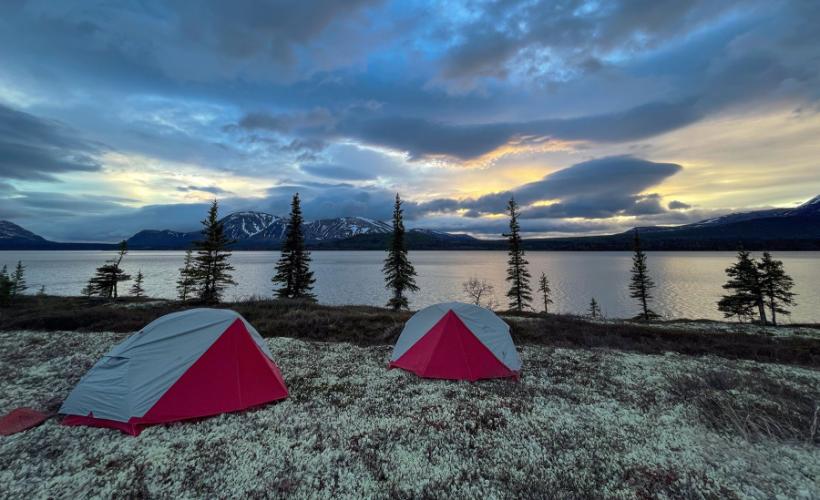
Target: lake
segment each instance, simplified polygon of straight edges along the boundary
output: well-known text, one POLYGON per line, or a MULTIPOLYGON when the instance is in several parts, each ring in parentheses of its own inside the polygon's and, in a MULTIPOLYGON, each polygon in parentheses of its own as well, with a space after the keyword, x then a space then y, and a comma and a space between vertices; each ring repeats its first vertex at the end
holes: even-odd
MULTIPOLYGON (((549 276, 553 291, 553 312, 585 313, 592 296, 599 302, 605 316, 617 318, 634 316, 638 310, 627 289, 631 262, 631 252, 533 252, 526 253, 535 290, 537 277, 543 271, 549 276)), ((648 264, 652 278, 656 283, 654 309, 665 318, 723 318, 716 308, 725 280, 724 269, 734 261, 734 252, 648 252, 648 264)), ((486 280, 494 286, 496 300, 506 307, 505 284, 506 253, 497 251, 412 251, 410 257, 417 270, 420 292, 411 296, 411 305, 414 309, 442 301, 466 300, 461 284, 472 276, 486 280)), ((383 305, 388 297, 381 270, 385 252, 367 251, 323 251, 312 253, 312 268, 316 278, 315 291, 321 303, 383 305)), ((27 267, 27 279, 33 293, 44 283, 48 294, 78 295, 95 268, 113 255, 111 251, 0 251, 0 265, 14 266, 19 258, 27 267)), ((783 261, 786 270, 796 281, 797 304, 791 318, 783 318, 784 322, 819 322, 820 316, 820 252, 775 252, 774 257, 783 261)), ((132 251, 125 258, 123 266, 132 276, 141 268, 145 276, 145 288, 149 296, 167 298, 175 297, 175 284, 184 251, 132 251)), ((234 277, 238 285, 229 289, 225 298, 236 299, 272 295, 271 277, 279 252, 234 252, 231 261, 235 267, 234 277)))

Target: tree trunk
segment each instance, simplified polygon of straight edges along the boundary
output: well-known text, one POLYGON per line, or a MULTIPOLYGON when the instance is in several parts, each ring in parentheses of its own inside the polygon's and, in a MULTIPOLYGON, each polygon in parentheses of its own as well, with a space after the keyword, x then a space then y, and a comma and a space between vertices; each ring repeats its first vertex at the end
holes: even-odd
POLYGON ((757 303, 760 319, 762 325, 766 325, 768 323, 767 321, 766 310, 765 305, 762 300, 758 300, 757 303))
POLYGON ((776 306, 774 300, 771 300, 770 303, 771 316, 772 324, 773 326, 777 326, 776 319, 776 306))

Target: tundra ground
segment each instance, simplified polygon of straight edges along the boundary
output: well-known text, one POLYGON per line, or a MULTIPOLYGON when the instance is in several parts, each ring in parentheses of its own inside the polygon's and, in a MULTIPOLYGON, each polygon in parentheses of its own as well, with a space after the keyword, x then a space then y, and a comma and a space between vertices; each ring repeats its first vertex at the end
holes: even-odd
MULTIPOLYGON (((137 439, 109 429, 61 426, 55 417, 39 427, 0 440, 0 498, 55 497, 217 497, 289 495, 300 498, 362 497, 437 498, 569 497, 814 498, 820 495, 820 432, 817 428, 820 372, 810 368, 705 355, 653 354, 586 347, 564 348, 525 342, 520 348, 525 369, 521 381, 493 380, 474 383, 426 380, 400 370, 386 370, 390 346, 271 337, 267 339, 292 395, 286 400, 249 411, 146 429, 137 439)), ((127 333, 85 332, 0 331, 0 414, 20 406, 54 410, 89 367, 127 333)))

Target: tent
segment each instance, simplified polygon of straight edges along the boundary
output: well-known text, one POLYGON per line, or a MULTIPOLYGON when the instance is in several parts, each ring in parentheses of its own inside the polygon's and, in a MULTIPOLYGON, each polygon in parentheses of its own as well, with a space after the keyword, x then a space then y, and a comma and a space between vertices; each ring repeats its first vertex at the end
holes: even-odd
POLYGON ((389 366, 401 368, 427 378, 453 379, 474 381, 479 379, 509 377, 518 377, 521 369, 521 362, 509 332, 509 326, 490 310, 470 304, 453 302, 433 305, 419 311, 407 322, 393 350, 389 366))
POLYGON ((62 422, 67 425, 84 425, 115 428, 137 436, 144 426, 207 416, 244 409, 288 397, 288 392, 280 372, 266 344, 255 329, 238 313, 224 309, 192 309, 161 317, 113 348, 95 364, 72 391, 60 409, 60 413, 68 415, 62 422))

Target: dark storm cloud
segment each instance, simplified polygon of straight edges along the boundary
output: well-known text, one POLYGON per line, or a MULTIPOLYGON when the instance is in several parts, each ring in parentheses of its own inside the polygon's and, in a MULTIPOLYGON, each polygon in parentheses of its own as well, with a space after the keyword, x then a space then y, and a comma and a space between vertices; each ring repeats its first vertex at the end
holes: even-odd
POLYGON ((100 166, 94 157, 100 151, 99 146, 80 138, 70 129, 61 123, 42 119, 27 113, 15 110, 0 104, 0 178, 10 178, 26 180, 55 180, 55 174, 77 171, 98 171, 100 166))
POLYGON ((478 217, 485 214, 503 213, 507 202, 512 195, 522 207, 522 217, 531 219, 580 217, 587 218, 605 218, 617 215, 639 215, 660 213, 664 211, 656 194, 642 195, 644 191, 660 183, 682 169, 680 165, 669 163, 659 163, 628 156, 615 156, 602 158, 579 163, 548 175, 541 180, 522 185, 510 191, 490 194, 475 199, 461 200, 436 200, 427 204, 420 204, 418 210, 430 212, 449 211, 466 208, 468 217, 478 217), (558 200, 549 205, 530 206, 536 202, 558 200))

